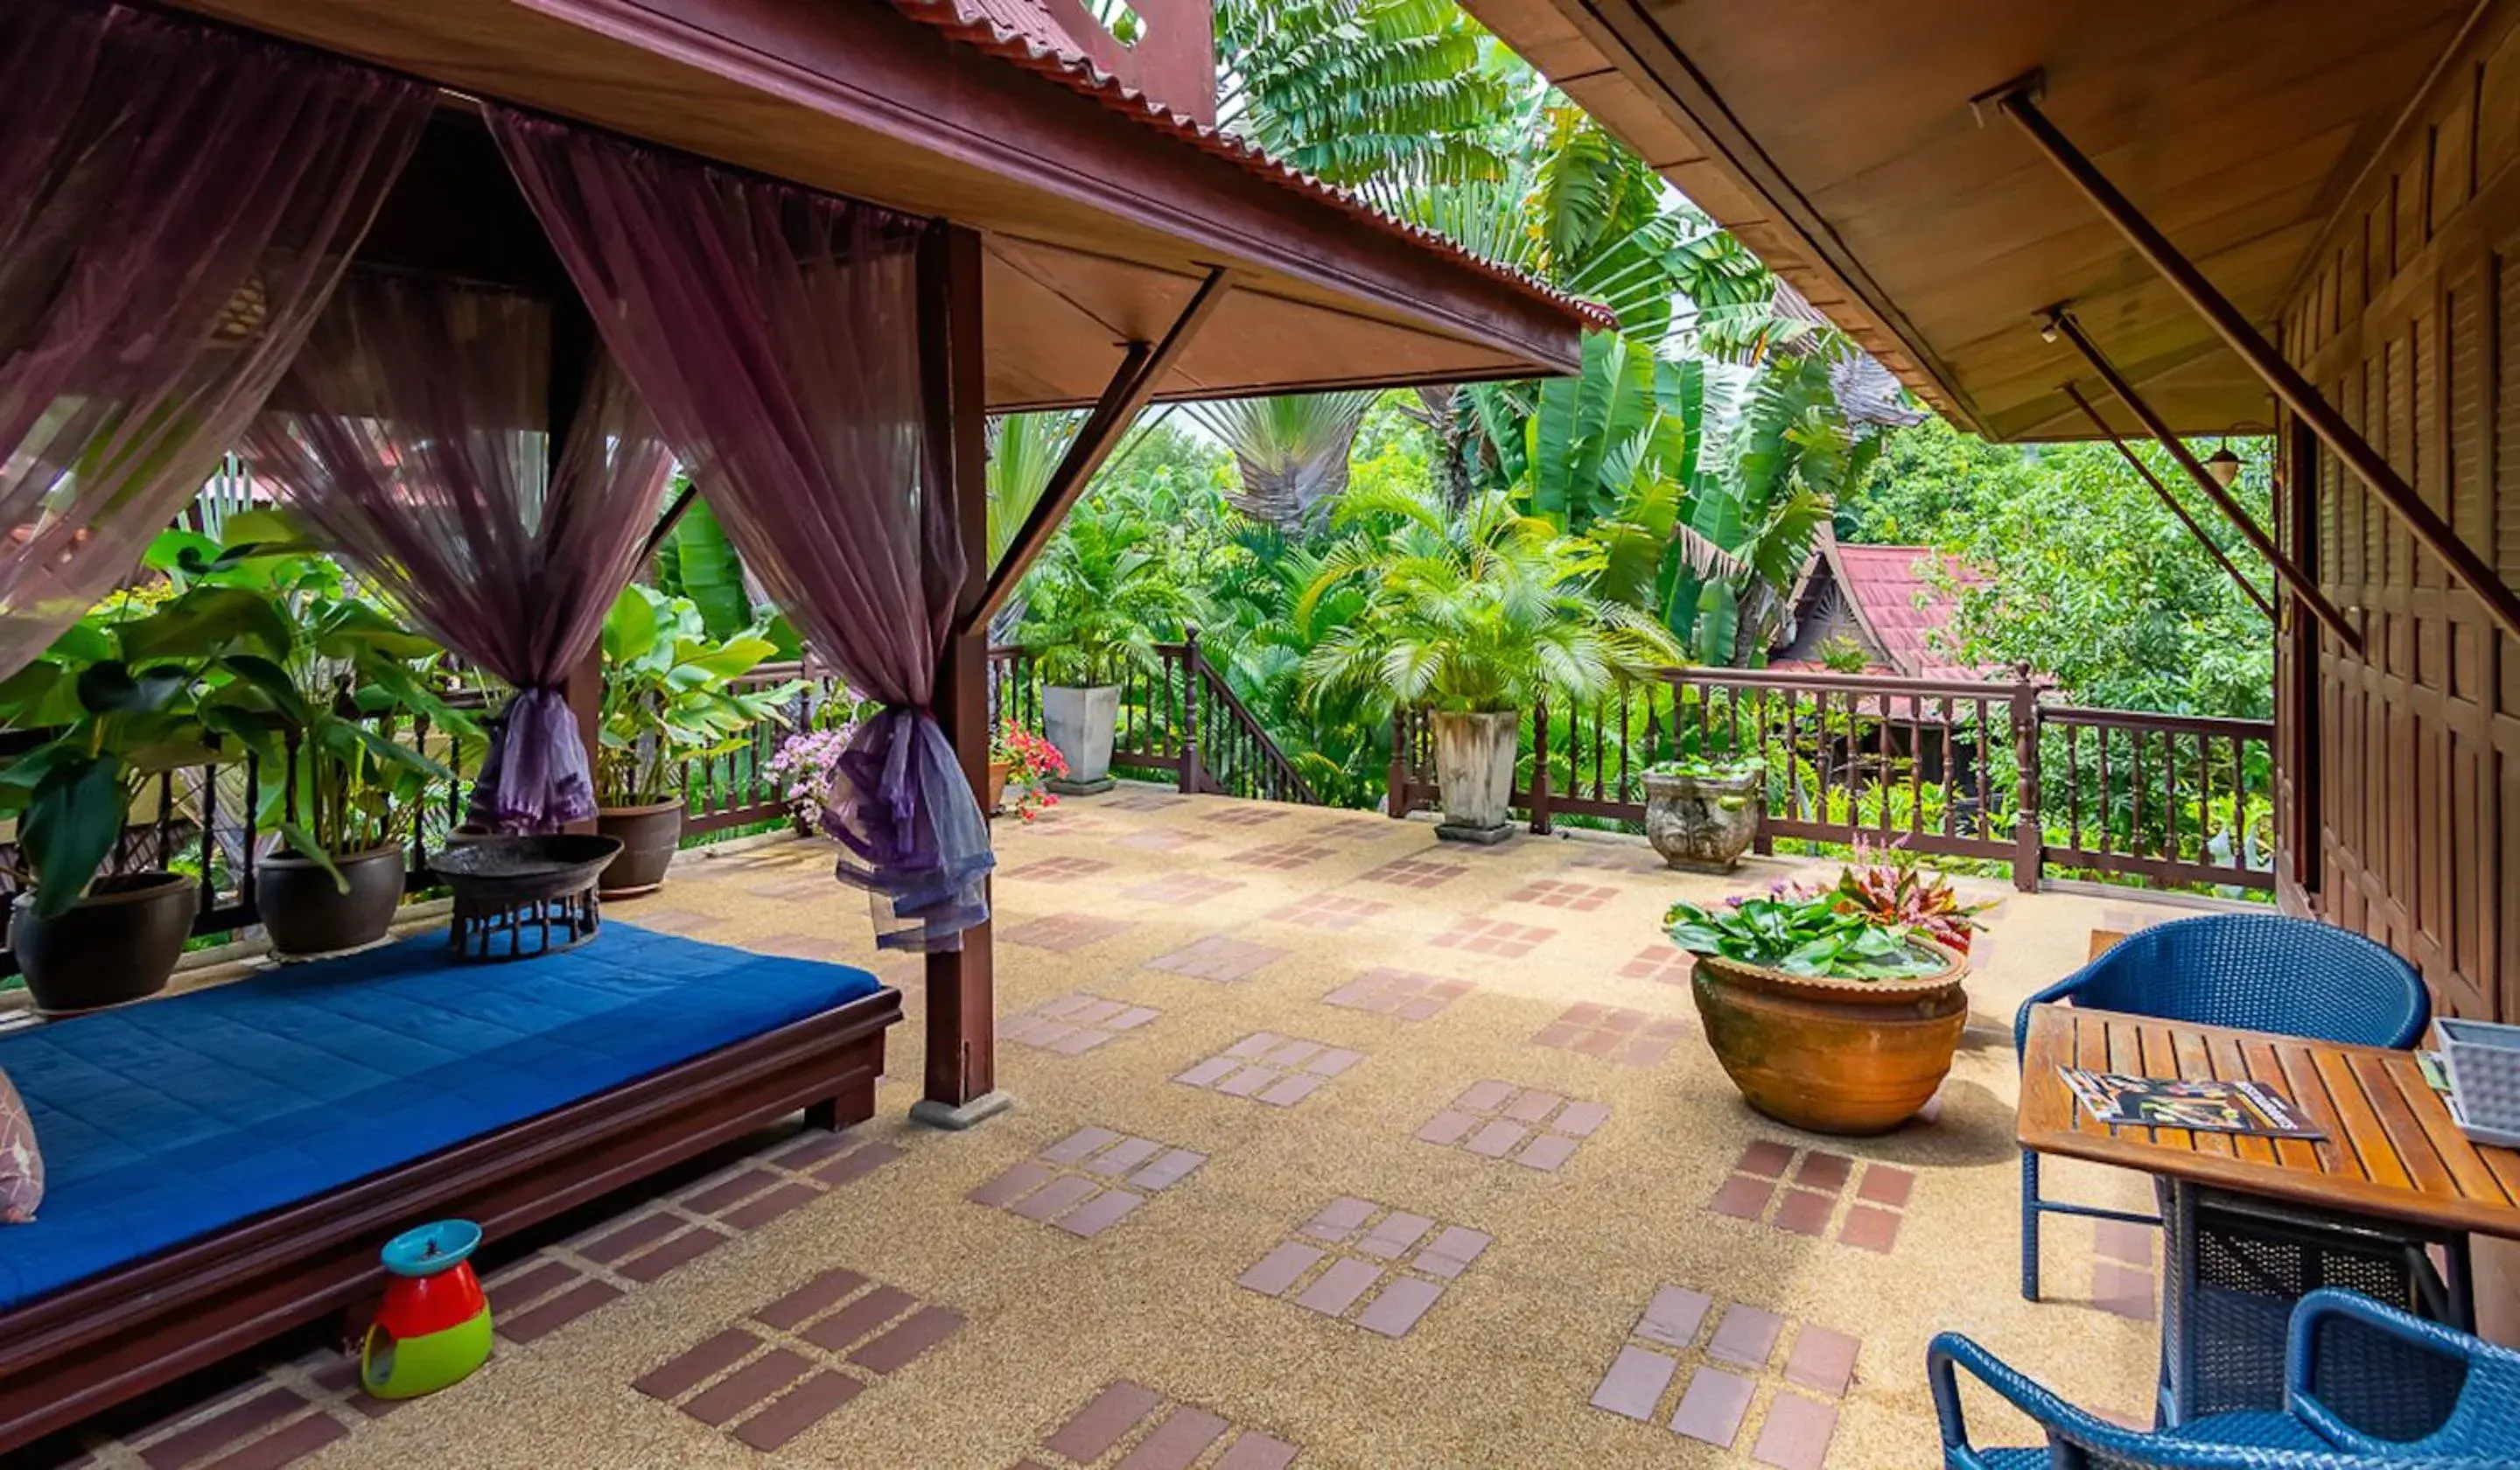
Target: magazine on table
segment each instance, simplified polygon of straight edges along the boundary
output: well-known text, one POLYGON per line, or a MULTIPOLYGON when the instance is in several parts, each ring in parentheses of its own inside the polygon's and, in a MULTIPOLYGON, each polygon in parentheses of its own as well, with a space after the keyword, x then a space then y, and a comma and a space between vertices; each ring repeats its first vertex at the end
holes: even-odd
POLYGON ((2196 1081, 2144 1078, 2061 1067, 2057 1070, 2094 1120, 2108 1125, 2181 1129, 2267 1137, 2320 1139, 2328 1135, 2303 1117, 2289 1101, 2255 1082, 2196 1081))

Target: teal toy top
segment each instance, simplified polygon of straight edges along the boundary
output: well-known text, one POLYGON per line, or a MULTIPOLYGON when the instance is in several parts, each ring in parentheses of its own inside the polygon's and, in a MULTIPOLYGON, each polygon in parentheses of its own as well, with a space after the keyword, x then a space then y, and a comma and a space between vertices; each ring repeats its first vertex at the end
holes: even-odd
POLYGON ((384 1269, 398 1275, 417 1277, 432 1275, 465 1261, 481 1244, 482 1230, 475 1223, 459 1220, 446 1220, 415 1227, 390 1239, 381 1251, 384 1269))

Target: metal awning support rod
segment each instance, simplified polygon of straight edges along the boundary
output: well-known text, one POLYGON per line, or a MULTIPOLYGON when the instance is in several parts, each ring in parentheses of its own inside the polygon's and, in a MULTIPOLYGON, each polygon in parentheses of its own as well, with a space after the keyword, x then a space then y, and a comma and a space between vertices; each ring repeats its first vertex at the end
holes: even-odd
POLYGON ((2109 387, 2271 565, 2281 582, 2359 658, 2364 646, 2360 631, 2220 483, 2090 338, 2070 313, 2057 310, 2048 313, 2048 322, 2076 347, 2109 387))
POLYGON ((1131 342, 1121 365, 1070 445, 1023 525, 1011 540, 998 566, 991 570, 980 601, 961 620, 956 632, 963 637, 986 625, 1007 602, 1024 575, 1045 549, 1088 484, 1234 284, 1231 272, 1222 267, 1212 270, 1159 343, 1131 342))
POLYGON ((644 541, 633 566, 644 567, 655 555, 691 507, 697 494, 697 481, 688 481, 673 501, 669 503, 644 541))
POLYGON ((2098 209, 2261 378, 2277 398, 2371 488, 2427 550, 2440 558, 2509 635, 2520 639, 2520 598, 2396 471, 2387 461, 2066 137, 2047 118, 2034 98, 2035 83, 2008 90, 1994 103, 2098 209))
POLYGON ((2249 580, 2196 519, 2108 423, 2075 385, 2069 381, 2060 387, 2139 476, 2248 598, 2272 622, 2276 611, 2268 598, 2249 580))

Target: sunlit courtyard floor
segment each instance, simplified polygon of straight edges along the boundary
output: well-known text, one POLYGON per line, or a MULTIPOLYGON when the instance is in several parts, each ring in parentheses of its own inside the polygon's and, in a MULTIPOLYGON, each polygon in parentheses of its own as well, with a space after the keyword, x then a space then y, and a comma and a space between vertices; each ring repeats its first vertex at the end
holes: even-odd
MULTIPOLYGON (((1931 1118, 1869 1141, 1804 1136, 1747 1111, 1705 1048, 1681 963, 1659 941, 1665 906, 1767 886, 1794 866, 1759 861, 1727 880, 1668 872, 1641 842, 1581 832, 1469 851, 1437 842, 1427 823, 1125 788, 998 831, 999 1077, 1017 1108, 961 1136, 910 1125, 923 1034, 915 961, 874 962, 909 1001, 874 1121, 836 1137, 780 1130, 648 1197, 611 1202, 496 1268, 490 1283, 502 1336, 490 1366, 455 1390, 388 1411, 356 1396, 339 1354, 309 1345, 81 1436, 70 1454, 101 1466, 845 1466, 1001 1469, 1638 1465, 1921 1467, 1938 1460, 1922 1351, 1934 1330, 1963 1328, 2078 1402, 2127 1417, 2149 1410, 2156 1244, 2143 1230, 2050 1225, 2045 1304, 2019 1298, 2010 1016, 2021 996, 2080 963, 2093 928, 2133 929, 2182 912, 2140 900, 1968 885, 2000 903, 1978 951, 1969 1040, 1931 1118)), ((819 844, 781 840, 685 857, 662 892, 607 909, 607 918, 774 953, 869 962, 864 898, 832 883, 819 844)), ((2140 1180, 2056 1169, 2051 1193, 2135 1205, 2140 1180)))

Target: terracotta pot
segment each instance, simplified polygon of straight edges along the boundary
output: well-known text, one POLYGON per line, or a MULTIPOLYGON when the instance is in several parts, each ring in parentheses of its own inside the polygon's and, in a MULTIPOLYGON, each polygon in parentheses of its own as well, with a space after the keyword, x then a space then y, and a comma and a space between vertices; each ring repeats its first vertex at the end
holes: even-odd
POLYGON ((607 866, 598 880, 599 897, 608 899, 633 896, 652 891, 661 885, 678 847, 687 805, 681 796, 648 805, 599 808, 597 826, 599 834, 619 839, 623 850, 607 866))
POLYGON ((1652 773, 1643 776, 1646 795, 1645 833, 1671 869, 1718 874, 1731 871, 1755 838, 1765 804, 1765 772, 1761 771, 1731 779, 1706 779, 1652 773))
POLYGON ((58 916, 38 917, 32 893, 19 896, 14 908, 10 942, 39 1013, 63 1015, 143 999, 163 990, 189 937, 199 905, 198 880, 180 873, 151 872, 97 879, 88 896, 58 916))
POLYGON ((1003 810, 1007 791, 1012 773, 1012 762, 991 761, 989 769, 989 790, 986 814, 994 817, 1003 810))
POLYGON ((1115 687, 1100 686, 1088 688, 1046 688, 1043 691, 1041 709, 1045 735, 1066 761, 1067 775, 1044 782, 1051 790, 1063 794, 1089 795, 1110 790, 1116 783, 1109 775, 1118 716, 1119 690, 1115 687))
POLYGON ((1692 988, 1707 1037, 1721 1064, 1752 1108, 1794 1127, 1822 1134, 1860 1136, 1888 1132, 1913 1115, 1937 1091, 1950 1069, 1967 1018, 1963 960, 1943 946, 1916 941, 1948 963, 1937 974, 1878 981, 1800 977, 1709 956, 1696 957, 1692 988))
POLYGON ((284 958, 301 958, 358 949, 384 938, 404 893, 405 852, 399 845, 387 845, 335 859, 335 866, 349 887, 345 893, 322 866, 294 854, 275 853, 255 865, 256 909, 274 953, 284 958))
POLYGON ((1494 844, 1509 836, 1508 809, 1518 737, 1518 714, 1511 710, 1487 712, 1440 711, 1431 716, 1443 821, 1436 829, 1440 839, 1494 844))

